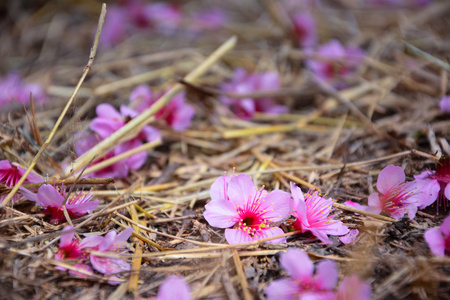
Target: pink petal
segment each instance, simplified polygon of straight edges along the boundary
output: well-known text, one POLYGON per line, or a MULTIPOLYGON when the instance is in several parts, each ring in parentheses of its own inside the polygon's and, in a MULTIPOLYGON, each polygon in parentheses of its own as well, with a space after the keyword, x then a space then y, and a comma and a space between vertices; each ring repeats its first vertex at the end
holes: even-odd
POLYGON ((325 231, 317 228, 308 228, 309 231, 315 236, 323 242, 327 244, 331 244, 333 243, 328 237, 325 231))
POLYGON ((295 208, 297 207, 299 202, 305 203, 305 199, 302 191, 301 190, 295 183, 291 182, 290 183, 290 188, 294 203, 293 207, 295 208))
POLYGON ((175 112, 174 119, 173 123, 171 124, 172 128, 176 131, 181 131, 185 130, 190 126, 192 119, 193 118, 195 114, 195 110, 194 109, 191 105, 185 104, 183 102, 183 104, 179 106, 177 111, 175 112))
POLYGON ((298 293, 299 289, 297 285, 294 281, 287 279, 282 279, 271 282, 266 289, 267 300, 295 300, 300 299, 295 295, 298 293))
POLYGON ((298 249, 294 249, 290 248, 292 249, 288 249, 286 253, 282 254, 280 261, 281 266, 286 270, 290 277, 296 280, 309 280, 313 276, 314 270, 314 266, 312 262, 308 256, 306 252, 298 249))
POLYGON ((131 103, 132 102, 136 101, 139 103, 150 103, 152 100, 153 95, 152 94, 151 88, 147 85, 139 85, 132 91, 129 98, 131 103))
POLYGON ((435 171, 431 171, 427 170, 423 172, 418 175, 414 175, 414 178, 417 179, 427 179, 431 177, 431 176, 435 174, 435 171))
POLYGON ((228 243, 231 244, 238 244, 250 242, 254 241, 255 239, 248 234, 243 231, 244 230, 234 229, 226 229, 225 232, 225 237, 228 243))
POLYGON ((447 238, 450 234, 450 216, 447 216, 444 221, 440 227, 440 230, 447 238))
POLYGON ((226 198, 228 184, 231 178, 230 177, 225 175, 226 176, 221 176, 215 180, 210 189, 210 196, 212 201, 228 200, 227 196, 226 198))
POLYGON ((336 284, 338 279, 338 271, 334 262, 330 260, 321 260, 317 265, 316 272, 316 276, 315 276, 318 287, 322 290, 332 290, 336 284))
POLYGON ((121 105, 120 107, 120 111, 121 117, 129 117, 133 118, 139 115, 138 112, 137 112, 134 110, 125 105, 121 105))
POLYGON ((446 113, 450 113, 450 96, 444 96, 440 101, 440 107, 442 111, 442 112, 446 113))
POLYGON ((365 281, 361 281, 358 277, 353 275, 354 276, 345 277, 339 286, 337 296, 337 300, 371 300, 371 288, 369 284, 365 281))
POLYGON ((234 204, 228 201, 224 200, 216 200, 208 203, 205 207, 205 211, 203 215, 210 225, 215 227, 222 228, 228 228, 232 226, 236 223, 236 218, 238 215, 235 208, 234 204))
POLYGON ((59 247, 63 247, 67 245, 71 244, 72 241, 75 234, 74 227, 72 226, 68 226, 63 229, 63 232, 60 237, 60 242, 59 247), (70 232, 67 232, 68 231, 70 232))
POLYGON ((145 136, 145 138, 147 142, 151 142, 162 138, 159 130, 151 126, 144 126, 142 130, 145 136))
POLYGON ((358 203, 348 200, 347 202, 346 200, 343 204, 348 206, 356 208, 356 209, 365 210, 367 209, 367 206, 362 205, 358 203))
POLYGON ((355 229, 351 230, 350 230, 348 234, 344 236, 340 237, 339 238, 340 241, 345 244, 349 244, 354 242, 359 234, 359 230, 355 229))
POLYGON ((20 188, 20 193, 27 199, 31 201, 36 202, 37 205, 44 206, 39 200, 37 194, 34 193, 25 188, 21 187, 20 188))
POLYGON ((260 210, 268 210, 263 215, 265 219, 270 219, 271 222, 276 222, 282 220, 288 216, 292 210, 292 203, 291 196, 289 193, 279 190, 275 190, 271 192, 261 201, 260 210))
POLYGON ((101 236, 88 236, 81 241, 80 246, 82 248, 95 248, 99 246, 103 241, 103 237, 101 236))
POLYGON ((159 288, 157 296, 157 300, 191 300, 190 294, 190 290, 188 284, 180 277, 172 275, 163 282, 159 288))
POLYGON ((432 253, 437 256, 445 256, 445 241, 442 235, 442 233, 439 229, 435 228, 436 229, 430 229, 425 232, 424 237, 432 253))
POLYGON ((120 232, 116 237, 114 241, 114 246, 117 247, 118 247, 127 241, 132 234, 133 233, 133 229, 134 228, 128 227, 127 228, 120 232))
POLYGON ((387 194, 402 183, 405 182, 405 175, 404 171, 401 167, 390 165, 383 169, 380 173, 378 177, 377 184, 377 188, 381 194, 387 194))
POLYGON ((106 251, 111 250, 117 235, 117 233, 115 230, 111 230, 104 236, 102 241, 98 248, 99 251, 106 251))
POLYGON ((90 129, 96 133, 102 138, 104 139, 110 136, 113 132, 119 128, 120 128, 120 124, 118 124, 118 122, 108 119, 100 118, 96 118, 91 121, 90 125, 90 129))
POLYGON ((93 210, 98 206, 99 202, 98 200, 93 200, 95 201, 89 201, 85 203, 77 204, 66 204, 66 207, 68 211, 70 211, 75 214, 83 214, 85 213, 93 210))
MULTIPOLYGON (((254 237, 254 240, 257 240, 266 238, 280 235, 284 234, 283 230, 281 228, 277 227, 272 227, 274 228, 271 228, 263 230, 262 231, 260 235, 254 237)), ((284 237, 279 237, 281 238, 273 239, 266 242, 270 243, 286 243, 286 238, 284 237)))
POLYGON ((98 117, 109 119, 120 119, 122 118, 121 114, 110 104, 105 103, 98 105, 96 109, 96 113, 98 117))
POLYGON ((450 184, 447 184, 445 190, 444 189, 444 194, 448 201, 449 199, 450 201, 450 184))
POLYGON ((381 203, 380 200, 379 195, 378 193, 374 193, 369 196, 368 201, 369 207, 368 205, 367 211, 369 211, 378 214, 382 211, 381 203))
POLYGON ((237 204, 239 206, 243 206, 249 199, 251 197, 255 196, 256 190, 252 181, 248 175, 244 174, 240 174, 232 177, 229 183, 228 188, 228 195, 230 200, 233 204, 237 204))
POLYGON ((43 184, 38 190, 37 196, 39 200, 38 202, 40 202, 44 207, 51 206, 55 207, 59 207, 63 204, 64 199, 54 187, 48 184, 43 184))

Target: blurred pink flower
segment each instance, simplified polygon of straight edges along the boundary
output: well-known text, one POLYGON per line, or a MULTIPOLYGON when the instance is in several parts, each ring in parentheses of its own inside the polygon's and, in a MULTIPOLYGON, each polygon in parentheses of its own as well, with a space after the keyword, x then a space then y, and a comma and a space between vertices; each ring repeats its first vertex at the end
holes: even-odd
POLYGON ((37 83, 26 83, 22 80, 18 74, 14 73, 10 73, 1 79, 0 77, 0 105, 4 105, 12 103, 16 101, 22 104, 28 104, 30 100, 30 93, 32 93, 34 103, 43 104, 48 98, 47 94, 46 94, 42 85, 37 83))
POLYGON ((331 41, 320 46, 316 52, 308 48, 307 54, 313 56, 317 56, 321 59, 312 58, 307 60, 306 64, 319 79, 331 84, 337 88, 342 88, 347 86, 346 79, 356 74, 358 67, 362 64, 364 57, 364 53, 360 48, 354 47, 345 47, 337 40, 331 40, 331 41))
POLYGON ((217 7, 213 7, 211 8, 205 9, 195 13, 193 17, 194 25, 193 30, 216 30, 224 26, 228 21, 228 17, 224 10, 217 7))
POLYGON ((146 5, 144 8, 144 13, 152 27, 156 28, 166 33, 172 33, 179 25, 183 16, 180 8, 176 5, 171 3, 163 2, 156 2, 146 5))
POLYGON ((444 209, 446 208, 447 202, 445 199, 450 200, 450 158, 446 156, 442 156, 437 164, 436 171, 427 170, 418 175, 414 176, 416 181, 423 184, 423 188, 430 196, 421 201, 419 208, 422 209, 432 204, 437 200, 437 209, 439 212, 439 208, 442 204, 441 201, 445 202, 444 203, 444 209))
MULTIPOLYGON (((291 200, 289 194, 280 190, 276 190, 269 193, 262 189, 256 190, 250 177, 245 174, 240 174, 231 178, 227 176, 219 177, 212 185, 210 191, 212 201, 208 203, 205 207, 204 217, 212 227, 226 228, 225 233, 226 240, 231 244, 243 243, 283 234, 283 230, 278 227, 271 227, 269 223, 280 221, 288 216, 292 208, 291 200)), ((268 242, 277 243, 286 242, 285 238, 279 238, 268 242)))
POLYGON ((328 216, 332 211, 332 200, 328 200, 320 196, 317 191, 312 194, 309 192, 304 196, 300 188, 291 182, 291 191, 293 199, 293 204, 294 210, 292 214, 296 219, 295 223, 292 225, 295 230, 303 232, 309 231, 323 242, 329 244, 333 242, 329 240, 328 235, 346 235, 349 231, 348 227, 344 226, 340 220, 333 219, 333 216, 328 216))
POLYGON ((299 249, 290 249, 281 256, 280 261, 281 265, 291 278, 277 280, 269 284, 266 289, 267 299, 272 300, 323 299, 335 300, 335 296, 333 289, 337 282, 338 278, 338 271, 334 263, 329 260, 322 260, 317 264, 316 273, 314 276, 314 265, 306 253, 299 249))
POLYGON ((369 284, 365 281, 360 280, 357 276, 353 275, 352 276, 348 276, 343 279, 338 288, 336 300, 371 300, 371 288, 369 284))
POLYGON ((296 13, 293 18, 293 22, 294 28, 297 34, 300 47, 311 47, 315 45, 317 41, 317 32, 315 19, 311 13, 308 12, 296 13))
POLYGON ((445 113, 450 114, 450 96, 444 96, 440 101, 440 107, 441 111, 445 113))
MULTIPOLYGON (((194 108, 190 105, 186 103, 185 94, 186 93, 182 92, 175 96, 172 100, 155 114, 156 119, 163 120, 167 125, 172 127, 176 131, 181 131, 185 130, 189 127, 195 112, 194 108)), ((130 95, 130 102, 134 104, 139 112, 141 112, 150 107, 157 101, 160 96, 154 97, 150 87, 146 85, 140 85, 134 89, 130 95)))
MULTIPOLYGON (((268 72, 249 74, 242 68, 237 68, 234 72, 233 78, 231 82, 222 84, 221 89, 224 93, 247 94, 255 92, 270 91, 278 90, 280 87, 280 79, 278 73, 274 72, 268 72)), ((276 114, 284 113, 288 111, 287 107, 283 105, 277 105, 273 99, 269 98, 235 98, 221 95, 220 100, 225 106, 229 107, 234 114, 240 118, 247 120, 252 118, 255 112, 262 112, 276 114)))
POLYGON ((425 240, 427 243, 432 253, 437 256, 450 256, 450 216, 447 216, 442 224, 439 228, 435 228, 427 230, 424 235, 425 240))
POLYGON ((73 226, 68 226, 63 229, 63 232, 60 237, 60 243, 58 248, 58 252, 55 255, 55 260, 61 261, 67 259, 73 259, 86 258, 82 251, 81 247, 80 247, 78 239, 74 239, 75 232, 73 226))
MULTIPOLYGON (((130 226, 118 234, 115 230, 109 231, 104 237, 100 236, 91 236, 87 237, 80 243, 80 247, 84 250, 93 251, 104 253, 120 253, 126 251, 126 242, 131 235, 133 230, 130 226)), ((108 276, 113 275, 112 279, 115 278, 116 273, 127 271, 131 270, 130 264, 123 260, 118 258, 105 257, 90 253, 90 261, 94 269, 99 272, 108 276)), ((120 283, 113 280, 109 282, 112 284, 120 283)))
POLYGON ((161 285, 159 288, 156 299, 159 300, 191 300, 190 293, 190 289, 188 285, 183 278, 178 276, 172 275, 167 278, 161 285))
MULTIPOLYGON (((0 185, 4 185, 7 187, 14 187, 26 171, 26 169, 15 163, 11 163, 7 160, 0 160, 0 185)), ((24 184, 37 183, 43 181, 40 176, 33 172, 31 172, 27 177, 24 182, 24 184)), ((12 199, 13 205, 19 199, 19 195, 15 194, 12 199)), ((0 196, 0 201, 1 201, 7 196, 0 196)))
POLYGON ((429 203, 431 198, 436 199, 435 194, 430 192, 430 188, 422 181, 417 180, 412 182, 405 182, 405 174, 402 168, 394 165, 389 165, 381 171, 378 177, 377 184, 378 193, 374 193, 370 195, 368 201, 369 205, 367 211, 378 214, 382 212, 390 214, 391 218, 400 219, 406 212, 409 218, 413 219, 416 214, 418 206, 420 206, 424 203, 429 203))
MULTIPOLYGON (((45 208, 43 212, 44 214, 48 215, 49 222, 53 224, 59 224, 66 221, 63 211, 62 205, 64 200, 66 197, 66 192, 63 184, 58 192, 58 187, 47 184, 43 184, 38 190, 37 194, 34 193, 25 188, 21 187, 20 190, 22 195, 29 200, 34 202, 39 206, 45 208)), ((99 200, 91 201, 94 195, 90 192, 83 195, 81 190, 77 195, 76 191, 70 195, 66 203, 66 208, 70 217, 75 219, 86 213, 89 213, 98 206, 99 200)))
POLYGON ((108 10, 100 37, 100 46, 104 48, 109 48, 119 43, 127 36, 128 32, 127 24, 129 24, 128 19, 128 12, 122 7, 115 5, 108 6, 108 10))

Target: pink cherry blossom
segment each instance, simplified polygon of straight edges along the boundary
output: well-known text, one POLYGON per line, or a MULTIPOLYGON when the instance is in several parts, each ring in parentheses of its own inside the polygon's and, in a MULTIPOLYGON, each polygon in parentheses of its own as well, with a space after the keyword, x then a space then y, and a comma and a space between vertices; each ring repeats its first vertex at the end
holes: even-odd
POLYGON ((158 292, 156 299, 159 300, 191 300, 190 294, 190 290, 188 285, 183 278, 178 276, 172 275, 167 278, 160 286, 158 292))
MULTIPOLYGON (((278 73, 274 72, 268 72, 249 74, 243 69, 237 68, 234 72, 232 81, 227 83, 222 84, 221 88, 222 92, 238 94, 247 94, 255 92, 279 90, 280 86, 280 79, 278 73)), ((262 112, 276 114, 284 113, 288 111, 288 107, 281 105, 277 105, 275 101, 271 98, 235 98, 221 95, 220 100, 222 104, 230 108, 233 113, 240 118, 247 120, 252 118, 255 112, 262 112)))
POLYGON ((332 40, 329 42, 320 46, 316 52, 312 50, 308 50, 307 53, 312 56, 318 56, 318 58, 307 59, 306 64, 319 79, 331 84, 337 88, 342 88, 347 86, 346 79, 356 74, 358 67, 362 64, 364 57, 364 53, 360 48, 354 47, 344 47, 338 40, 332 40))
POLYGON ((325 243, 331 244, 332 242, 328 237, 328 235, 346 235, 349 231, 348 227, 344 226, 340 220, 333 219, 333 216, 328 215, 332 212, 332 200, 325 199, 319 195, 317 191, 312 194, 311 191, 304 195, 299 187, 298 187, 293 183, 291 183, 291 194, 292 192, 294 210, 292 214, 296 219, 295 223, 292 225, 294 229, 302 232, 306 232, 308 231, 325 243))
POLYGON ((322 299, 334 300, 335 296, 333 289, 337 282, 338 278, 338 271, 334 263, 329 260, 323 260, 317 264, 316 273, 314 276, 314 265, 306 253, 299 249, 291 249, 281 255, 280 261, 281 265, 286 271, 290 278, 277 280, 269 284, 270 285, 266 288, 267 300, 273 300, 322 299))
POLYGON ((435 228, 427 230, 424 235, 425 240, 427 243, 432 253, 437 256, 450 256, 450 216, 447 216, 442 224, 439 228, 435 228))
POLYGON ((442 156, 438 163, 437 162, 436 171, 427 170, 418 175, 414 176, 417 182, 421 183, 423 186, 423 190, 427 192, 430 196, 422 200, 419 206, 420 210, 432 204, 437 200, 437 209, 439 212, 439 207, 443 204, 445 209, 448 203, 445 199, 450 200, 450 158, 446 156, 442 156))
POLYGON ((336 300, 371 300, 371 287, 367 282, 360 280, 357 276, 353 275, 345 277, 339 286, 336 298, 336 300))
MULTIPOLYGON (((120 253, 126 251, 126 242, 133 232, 132 228, 129 227, 118 234, 114 229, 107 233, 104 237, 100 236, 90 236, 86 238, 80 243, 80 247, 84 250, 105 253, 120 253)), ((106 275, 113 275, 112 279, 117 273, 131 270, 130 264, 123 260, 118 258, 105 257, 97 255, 94 253, 90 253, 90 261, 94 269, 99 272, 106 275)), ((114 284, 119 282, 110 281, 110 283, 114 284)))
MULTIPOLYGON (((37 194, 34 193, 22 187, 20 189, 22 195, 29 200, 34 202, 39 206, 40 206, 46 209, 42 212, 47 215, 49 222, 53 224, 59 224, 66 221, 63 211, 62 205, 67 195, 63 184, 58 192, 58 187, 47 184, 43 184, 38 190, 37 194)), ((69 197, 66 203, 66 208, 70 217, 73 218, 77 218, 86 213, 89 213, 98 206, 99 200, 91 201, 94 195, 90 192, 83 195, 80 190, 78 193, 74 192, 69 197)))
MULTIPOLYGON (((181 131, 185 130, 189 127, 195 112, 194 108, 190 105, 186 103, 185 94, 186 93, 182 92, 175 96, 172 100, 155 114, 156 119, 162 120, 176 131, 181 131)), ((130 95, 130 101, 140 112, 152 106, 157 101, 160 96, 154 96, 149 86, 145 85, 140 85, 134 89, 130 95)))
MULTIPOLYGON (((68 226, 63 229, 63 233, 61 234, 59 248, 58 246, 58 251, 55 255, 55 260, 60 261, 68 260, 72 260, 83 261, 81 262, 77 262, 74 267, 83 269, 92 272, 92 269, 88 266, 82 263, 84 261, 88 258, 82 250, 79 244, 79 240, 74 238, 75 231, 73 226, 68 226)), ((86 275, 76 271, 70 270, 69 273, 80 276, 86 277, 86 275)), ((61 266, 57 266, 56 269, 63 271, 67 270, 66 268, 61 266)))
MULTIPOLYGON (((230 177, 226 176, 219 177, 213 184, 210 191, 212 201, 208 203, 205 207, 204 217, 212 227, 227 228, 225 231, 225 237, 229 244, 234 244, 243 243, 283 234, 283 230, 278 227, 272 227, 270 223, 282 220, 288 216, 292 208, 291 200, 289 194, 280 190, 276 190, 269 193, 262 189, 256 190, 250 177, 245 174, 230 177)), ((285 238, 277 238, 269 242, 275 243, 286 242, 285 238)))
POLYGON ((382 212, 387 213, 393 218, 400 219, 406 212, 409 218, 413 219, 417 211, 418 206, 420 206, 424 203, 430 203, 432 197, 436 198, 435 192, 432 193, 425 183, 421 181, 405 182, 405 174, 402 168, 394 165, 389 165, 381 171, 378 177, 377 184, 378 193, 374 193, 370 195, 368 200, 369 204, 367 211, 378 214, 382 212))
POLYGON ((450 114, 450 96, 444 96, 440 101, 440 107, 441 111, 445 113, 450 114))
MULTIPOLYGON (((0 185, 4 185, 7 187, 14 187, 26 171, 26 169, 15 163, 11 163, 7 160, 0 160, 0 185)), ((32 172, 26 177, 24 184, 36 183, 44 181, 36 173, 32 172)), ((12 199, 13 203, 17 202, 19 199, 19 195, 14 195, 12 199)), ((7 196, 0 196, 0 201, 1 201, 7 196)))
POLYGON ((28 104, 30 100, 30 93, 32 93, 34 103, 43 104, 48 98, 48 97, 44 90, 44 88, 41 84, 35 83, 25 83, 20 77, 17 73, 10 73, 3 78, 0 78, 0 105, 4 105, 12 103, 16 101, 22 104, 28 104))
POLYGON ((311 47, 315 45, 317 41, 317 32, 315 19, 311 13, 306 12, 302 12, 294 15, 293 19, 293 23, 295 31, 297 35, 299 43, 299 46, 304 47, 311 47))

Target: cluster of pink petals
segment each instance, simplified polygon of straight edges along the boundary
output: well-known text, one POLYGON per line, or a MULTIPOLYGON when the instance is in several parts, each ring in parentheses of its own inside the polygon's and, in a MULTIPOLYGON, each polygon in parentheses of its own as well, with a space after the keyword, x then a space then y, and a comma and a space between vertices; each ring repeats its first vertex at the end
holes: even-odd
POLYGON ((444 96, 440 101, 440 107, 441 111, 445 113, 450 114, 450 96, 444 96))
MULTIPOLYGON (((104 236, 90 236, 82 240, 81 242, 74 238, 74 232, 73 227, 69 226, 64 229, 65 232, 61 235, 61 239, 58 251, 54 258, 59 261, 70 260, 78 260, 74 267, 91 272, 95 270, 110 277, 109 284, 116 284, 121 283, 117 279, 116 275, 122 272, 126 272, 131 269, 130 264, 121 259, 100 256, 90 252, 94 251, 101 253, 123 253, 126 249, 126 242, 131 235, 133 231, 130 227, 118 234, 114 229, 109 232, 104 236), (91 264, 91 266, 88 265, 88 260, 91 264)), ((71 271, 72 274, 76 274, 82 276, 86 276, 78 272, 71 271)), ((65 270, 65 268, 58 267, 61 270, 65 270)))
POLYGON ((420 203, 419 208, 422 209, 432 204, 437 200, 437 209, 439 210, 440 205, 444 204, 444 208, 446 207, 448 202, 444 199, 450 200, 450 158, 446 156, 442 156, 438 163, 435 171, 427 170, 418 175, 414 176, 417 182, 421 183, 424 187, 423 189, 429 191, 430 196, 425 199, 420 203))
MULTIPOLYGON (((222 84, 221 89, 224 93, 247 94, 255 92, 279 90, 280 86, 280 79, 278 73, 274 72, 268 72, 249 74, 242 68, 237 68, 234 73, 232 81, 222 84)), ((246 120, 253 118, 255 112, 262 112, 274 114, 278 114, 288 112, 288 107, 281 105, 277 105, 273 99, 269 98, 235 98, 223 95, 220 98, 221 103, 230 108, 233 113, 240 118, 246 120)))
MULTIPOLYGON (((206 205, 204 215, 205 218, 211 226, 222 228, 227 228, 225 231, 225 237, 229 244, 235 244, 248 242, 274 236, 280 235, 284 233, 281 228, 271 226, 271 222, 277 222, 282 220, 288 216, 292 209, 292 202, 289 194, 280 190, 275 190, 269 193, 262 189, 256 190, 250 177, 245 174, 238 174, 240 175, 230 177, 226 176, 219 177, 212 185, 210 191, 212 201, 206 205)), ((279 238, 268 241, 274 243, 286 242, 286 238, 279 238)))
POLYGON ((280 261, 281 265, 286 271, 290 278, 277 280, 271 283, 266 289, 267 300, 277 300, 281 299, 286 300, 310 299, 349 300, 369 300, 371 297, 371 290, 369 285, 354 276, 344 279, 338 290, 337 295, 333 290, 338 280, 338 271, 334 263, 329 260, 321 260, 318 264, 314 275, 314 264, 309 258, 307 254, 299 249, 288 249, 288 251, 281 256, 280 261))
POLYGON ((315 18, 310 12, 304 11, 306 12, 301 12, 294 15, 292 19, 295 31, 297 35, 300 47, 310 47, 314 46, 317 42, 318 37, 315 18))
MULTIPOLYGON (((7 187, 14 187, 26 171, 26 169, 15 163, 11 163, 7 160, 0 160, 0 185, 4 185, 7 187)), ((24 184, 36 183, 44 181, 38 175, 33 172, 31 172, 27 177, 24 182, 24 184)), ((13 198, 13 203, 18 201, 19 197, 17 194, 13 198)), ((6 196, 0 196, 0 201, 3 200, 6 196)))
MULTIPOLYGON (((58 187, 47 184, 43 184, 38 190, 37 194, 34 193, 22 187, 20 189, 22 195, 29 200, 34 202, 39 206, 45 208, 43 213, 47 215, 50 223, 55 224, 59 224, 65 221, 66 219, 64 215, 62 205, 67 195, 63 184, 58 192, 58 187)), ((69 215, 72 218, 77 218, 86 213, 89 213, 98 206, 99 200, 91 201, 94 195, 90 192, 83 195, 81 190, 77 193, 74 193, 69 196, 65 205, 69 215)))
POLYGON ((407 213, 410 220, 415 217, 418 207, 423 207, 432 203, 436 198, 439 191, 438 186, 428 185, 426 181, 422 180, 416 180, 412 182, 405 182, 405 174, 402 168, 394 165, 389 165, 380 172, 377 182, 377 188, 380 193, 374 193, 370 195, 368 200, 369 204, 367 211, 378 214, 382 212, 389 214, 391 218, 399 219, 407 213))
POLYGON ((299 187, 298 187, 293 183, 291 183, 291 191, 293 199, 293 204, 294 210, 292 214, 296 219, 295 223, 292 225, 294 229, 303 232, 310 232, 324 243, 331 244, 332 242, 328 237, 328 235, 336 235, 338 236, 347 234, 349 231, 348 227, 344 226, 340 220, 333 219, 333 215, 329 216, 333 209, 332 200, 326 199, 320 196, 317 191, 311 194, 311 191, 304 195, 299 187))
POLYGON ((329 42, 322 45, 315 52, 311 49, 307 50, 308 55, 316 57, 307 60, 306 64, 318 78, 338 88, 342 88, 347 86, 346 80, 352 76, 355 75, 358 68, 362 63, 364 59, 364 53, 359 47, 345 47, 337 40, 332 40, 329 42))
POLYGON ((188 285, 183 278, 178 276, 172 275, 167 278, 160 286, 158 292, 156 299, 159 300, 190 300, 191 298, 190 293, 190 289, 188 285))
POLYGON ((122 41, 126 36, 141 28, 152 28, 164 33, 172 33, 179 25, 182 18, 182 14, 178 6, 169 3, 163 2, 147 3, 141 0, 128 0, 123 2, 123 5, 112 5, 108 8, 108 12, 100 39, 102 47, 110 47, 115 45, 122 41))
MULTIPOLYGON (((126 106, 122 105, 119 113, 111 104, 101 104, 96 107, 97 118, 93 119, 90 125, 90 129, 97 135, 88 135, 80 139, 75 146, 77 155, 81 155, 92 148, 99 141, 108 137, 123 126, 139 114, 126 106)), ((127 176, 130 169, 139 169, 147 161, 147 151, 142 151, 122 160, 103 170, 90 175, 93 176, 100 176, 104 177, 109 176, 115 178, 123 178, 127 176)), ((145 142, 150 142, 155 140, 161 138, 160 132, 156 129, 150 126, 146 125, 141 130, 135 137, 118 145, 110 152, 103 157, 96 161, 97 162, 113 157, 140 146, 145 142)))
POLYGON ((1 79, 0 77, 0 106, 6 105, 11 103, 18 102, 21 104, 28 104, 30 100, 30 92, 33 96, 33 101, 40 104, 46 101, 48 97, 44 91, 43 86, 37 83, 26 83, 22 80, 18 74, 14 73, 10 73, 1 79))
POLYGON ((430 229, 425 232, 424 237, 432 253, 437 256, 450 256, 450 216, 447 216, 442 225, 438 228, 430 229))
MULTIPOLYGON (((186 93, 182 92, 175 96, 172 100, 156 113, 155 118, 164 121, 167 125, 172 127, 176 131, 181 131, 185 130, 189 127, 195 112, 194 108, 190 105, 186 103, 185 94, 186 93)), ((140 112, 141 112, 150 107, 157 101, 160 96, 154 96, 149 86, 145 85, 140 85, 134 89, 130 95, 130 102, 140 112)))

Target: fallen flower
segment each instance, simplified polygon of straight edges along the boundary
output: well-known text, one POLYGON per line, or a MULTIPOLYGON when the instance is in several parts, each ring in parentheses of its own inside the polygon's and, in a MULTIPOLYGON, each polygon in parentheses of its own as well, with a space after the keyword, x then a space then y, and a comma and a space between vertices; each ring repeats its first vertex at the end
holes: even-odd
POLYGON ((156 299, 159 300, 191 300, 190 294, 190 290, 188 285, 183 278, 178 276, 172 275, 167 278, 161 285, 159 288, 156 299))
POLYGON ((281 265, 286 271, 290 278, 277 280, 269 284, 266 289, 267 299, 270 300, 320 299, 335 299, 335 295, 333 289, 337 282, 338 278, 338 271, 334 263, 329 260, 322 260, 317 264, 316 273, 314 276, 314 265, 306 253, 299 249, 291 249, 281 255, 280 261, 281 265))
MULTIPOLYGON (((234 72, 232 81, 221 85, 221 90, 226 93, 247 94, 254 92, 269 91, 278 90, 280 87, 280 79, 278 73, 274 72, 268 72, 249 74, 242 68, 237 68, 234 72)), ((288 112, 288 107, 281 105, 277 105, 273 99, 265 97, 263 98, 242 98, 242 99, 225 96, 221 96, 220 100, 222 104, 230 108, 233 113, 238 117, 245 120, 252 119, 255 112, 262 112, 274 114, 278 114, 288 112)))
MULTIPOLYGON (((75 232, 73 226, 68 226, 63 229, 63 233, 61 234, 59 248, 58 246, 58 251, 55 255, 55 260, 59 261, 70 260, 77 260, 77 262, 74 266, 75 268, 84 270, 88 271, 92 273, 94 270, 84 263, 87 259, 86 253, 82 251, 78 239, 74 239, 75 232)), ((68 273, 83 277, 87 277, 86 275, 71 269, 68 273)), ((67 270, 66 268, 61 266, 57 266, 56 269, 63 271, 67 270)))
MULTIPOLYGON (((167 125, 172 127, 176 131, 181 131, 185 130, 189 127, 195 112, 194 108, 190 105, 186 103, 185 94, 186 93, 182 92, 178 94, 168 103, 156 113, 155 118, 164 121, 167 125)), ((135 105, 140 112, 152 106, 157 101, 159 97, 154 97, 150 87, 146 85, 140 85, 134 89, 130 95, 130 102, 135 105)))
MULTIPOLYGON (((56 185, 54 186, 47 184, 43 184, 38 190, 37 194, 34 193, 22 187, 20 189, 22 195, 29 200, 35 202, 37 205, 45 208, 43 212, 52 224, 59 224, 66 221, 63 210, 62 205, 67 195, 63 184, 58 192, 56 185)), ((66 208, 70 217, 75 219, 86 213, 89 213, 98 206, 99 200, 91 201, 94 195, 90 192, 83 195, 83 191, 79 191, 78 194, 74 192, 67 200, 66 204, 66 208)))
POLYGON ((442 224, 439 228, 435 228, 427 230, 424 235, 425 240, 427 243, 432 253, 437 256, 450 256, 450 216, 447 216, 442 224))
POLYGON ((428 191, 429 197, 428 197, 420 203, 419 208, 422 209, 432 204, 437 200, 437 209, 439 212, 439 208, 443 203, 445 210, 447 203, 444 199, 450 200, 450 158, 446 156, 442 156, 436 166, 436 171, 427 170, 418 175, 414 176, 417 182, 423 183, 423 189, 428 191))
MULTIPOLYGON (((226 176, 219 177, 213 184, 210 191, 212 201, 208 203, 205 207, 204 217, 212 227, 226 228, 225 233, 226 240, 231 244, 243 243, 283 234, 283 230, 278 227, 272 227, 269 223, 280 221, 288 216, 292 208, 291 198, 289 194, 280 190, 276 190, 269 193, 262 189, 256 190, 250 177, 245 174, 230 177, 226 176)), ((274 243, 281 243, 286 241, 284 237, 268 241, 274 243)))
POLYGON ((299 43, 299 46, 304 47, 311 47, 315 45, 317 41, 317 32, 315 19, 311 13, 305 12, 295 14, 292 21, 294 26, 295 31, 297 35, 299 43))
POLYGON ((304 195, 303 194, 300 188, 291 182, 291 191, 293 199, 293 204, 294 210, 291 214, 297 219, 292 226, 296 230, 303 232, 303 233, 309 231, 323 242, 331 245, 332 241, 328 239, 328 235, 346 235, 349 231, 348 227, 344 226, 340 220, 333 219, 333 216, 328 215, 332 212, 332 200, 325 199, 319 195, 317 191, 311 194, 311 191, 304 195))
MULTIPOLYGON (((26 171, 26 169, 15 163, 11 163, 7 160, 0 160, 0 185, 4 185, 7 187, 14 187, 26 171)), ((37 183, 43 181, 40 176, 33 172, 31 172, 27 177, 24 182, 24 184, 37 183)), ((12 200, 13 204, 18 201, 20 195, 14 195, 12 200)), ((0 201, 1 201, 7 196, 0 196, 0 201)))
MULTIPOLYGON (((109 231, 104 237, 100 236, 90 236, 86 238, 80 243, 80 247, 88 252, 93 251, 104 253, 120 253, 126 251, 126 242, 131 235, 133 230, 130 226, 118 234, 115 230, 109 231)), ((92 265, 95 270, 106 275, 114 275, 120 272, 128 271, 131 269, 130 264, 123 260, 118 258, 113 258, 100 256, 93 253, 89 253, 90 259, 92 265)), ((110 283, 115 284, 120 282, 109 281, 110 283)), ((115 279, 115 276, 109 278, 115 279)))
POLYGON ((371 287, 367 282, 360 280, 357 276, 353 275, 352 276, 348 276, 343 279, 339 286, 337 295, 336 300, 371 300, 371 287))
POLYGON ((364 53, 360 48, 354 47, 344 47, 338 40, 331 40, 331 41, 319 47, 317 51, 309 50, 308 49, 307 54, 313 56, 317 56, 321 59, 312 58, 307 60, 306 64, 319 79, 331 84, 337 88, 343 88, 347 86, 346 79, 356 74, 358 67, 362 64, 364 57, 364 53))
POLYGON ((33 96, 33 101, 40 104, 44 103, 48 98, 47 94, 45 93, 42 85, 37 83, 26 83, 22 80, 18 74, 14 73, 10 73, 3 78, 0 78, 0 105, 5 105, 17 101, 22 104, 28 104, 30 100, 30 92, 33 96))
POLYGON ((422 205, 422 203, 429 203, 433 195, 425 185, 424 183, 419 181, 405 182, 405 174, 402 168, 394 165, 389 165, 382 170, 378 176, 377 185, 378 193, 374 193, 370 195, 368 201, 369 205, 367 211, 378 214, 382 212, 387 213, 393 218, 399 219, 407 213, 409 218, 413 219, 416 214, 418 206, 422 205))

